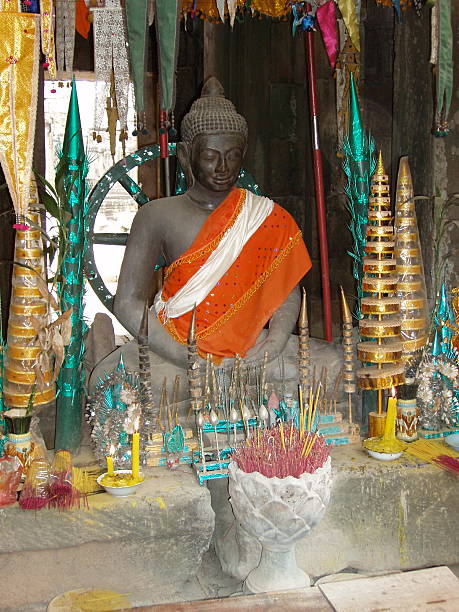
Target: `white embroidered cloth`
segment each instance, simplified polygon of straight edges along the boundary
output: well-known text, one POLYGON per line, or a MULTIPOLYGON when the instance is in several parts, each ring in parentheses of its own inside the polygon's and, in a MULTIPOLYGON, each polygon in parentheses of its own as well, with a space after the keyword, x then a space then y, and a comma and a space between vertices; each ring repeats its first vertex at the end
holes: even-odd
POLYGON ((274 205, 273 201, 265 197, 255 195, 246 190, 245 201, 237 218, 231 228, 226 232, 218 245, 198 271, 170 298, 165 303, 162 299, 162 291, 158 292, 154 301, 155 311, 166 319, 176 318, 190 311, 196 305, 200 304, 235 261, 241 252, 245 244, 271 213, 274 205))

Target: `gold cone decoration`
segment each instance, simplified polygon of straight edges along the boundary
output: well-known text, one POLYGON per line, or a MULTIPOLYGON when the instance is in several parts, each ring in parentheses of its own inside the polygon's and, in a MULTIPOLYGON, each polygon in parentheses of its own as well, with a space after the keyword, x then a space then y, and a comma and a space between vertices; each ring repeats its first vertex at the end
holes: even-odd
MULTIPOLYGON (((15 250, 14 261, 22 265, 13 265, 12 290, 8 327, 4 395, 5 404, 9 407, 26 407, 36 379, 37 361, 43 350, 38 341, 36 328, 43 327, 49 323, 49 303, 40 291, 39 287, 45 277, 42 240, 39 228, 40 224, 39 213, 32 209, 39 202, 36 187, 33 181, 31 188, 30 207, 28 218, 34 224, 28 230, 16 230, 15 250)), ((40 366, 43 384, 35 389, 34 405, 44 405, 55 399, 55 388, 51 363, 48 368, 40 366)))
POLYGON ((311 386, 311 362, 310 353, 309 330, 307 312, 307 299, 304 287, 302 290, 302 299, 300 313, 298 322, 299 340, 299 348, 298 352, 299 366, 299 382, 304 394, 308 394, 311 386))
POLYGON ((408 157, 402 157, 400 161, 397 182, 395 209, 395 247, 396 267, 398 279, 397 295, 400 300, 401 334, 403 349, 403 359, 406 363, 406 372, 408 377, 413 378, 417 359, 416 359, 427 340, 427 331, 428 327, 426 291, 422 257, 415 208, 414 193, 408 157))
MULTIPOLYGON (((363 317, 359 322, 359 332, 362 340, 358 345, 358 358, 365 366, 357 372, 359 386, 364 389, 384 389, 404 383, 404 365, 400 362, 402 355, 400 305, 400 301, 396 295, 397 286, 396 263, 394 256, 394 231, 390 206, 388 179, 384 169, 380 152, 376 170, 372 180, 366 236, 367 238, 364 261, 364 276, 362 286, 366 296, 360 301, 363 317)), ((378 401, 378 412, 382 411, 382 396, 379 392, 378 401)))

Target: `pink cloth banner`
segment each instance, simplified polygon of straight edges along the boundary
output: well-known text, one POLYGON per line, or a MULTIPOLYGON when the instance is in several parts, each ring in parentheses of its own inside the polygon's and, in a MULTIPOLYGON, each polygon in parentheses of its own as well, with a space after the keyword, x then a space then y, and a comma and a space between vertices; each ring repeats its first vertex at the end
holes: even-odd
POLYGON ((334 0, 329 0, 316 9, 316 18, 319 25, 324 43, 331 67, 334 68, 337 59, 338 39, 336 19, 335 6, 334 0))

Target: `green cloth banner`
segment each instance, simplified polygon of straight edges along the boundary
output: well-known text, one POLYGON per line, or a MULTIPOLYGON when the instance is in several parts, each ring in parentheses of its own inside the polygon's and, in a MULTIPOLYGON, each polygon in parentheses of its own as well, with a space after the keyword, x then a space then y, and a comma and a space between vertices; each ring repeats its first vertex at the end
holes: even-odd
POLYGON ((156 14, 155 14, 159 56, 159 64, 161 91, 161 109, 167 111, 172 110, 175 104, 175 74, 177 62, 179 35, 180 13, 180 5, 179 0, 156 0, 156 14))
POLYGON ((134 84, 135 102, 136 112, 144 111, 145 107, 144 96, 144 78, 146 67, 146 53, 148 4, 149 0, 131 0, 125 4, 129 47, 131 74, 134 84))
POLYGON ((452 36, 451 13, 451 0, 438 0, 439 20, 439 38, 438 61, 437 108, 437 113, 439 116, 443 112, 445 121, 451 105, 453 85, 453 69, 452 36))

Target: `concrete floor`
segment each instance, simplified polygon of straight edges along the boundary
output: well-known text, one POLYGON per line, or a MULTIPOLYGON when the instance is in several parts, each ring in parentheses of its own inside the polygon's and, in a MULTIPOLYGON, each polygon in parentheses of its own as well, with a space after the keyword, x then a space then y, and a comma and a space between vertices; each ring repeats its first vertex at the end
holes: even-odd
MULTIPOLYGON (((212 546, 204 555, 200 569, 197 575, 175 592, 173 596, 162 601, 158 599, 156 603, 167 603, 231 597, 230 596, 243 594, 242 583, 223 572, 212 546)), ((361 578, 365 576, 371 576, 380 575, 380 573, 359 573, 343 572, 341 573, 322 577, 316 581, 316 585, 338 580, 349 580, 353 578, 361 578)), ((148 605, 155 597, 147 587, 145 590, 132 593, 129 598, 133 606, 148 605)), ((35 604, 18 610, 0 608, 0 612, 46 612, 48 604, 35 604)), ((448 566, 459 578, 459 565, 448 566)))

